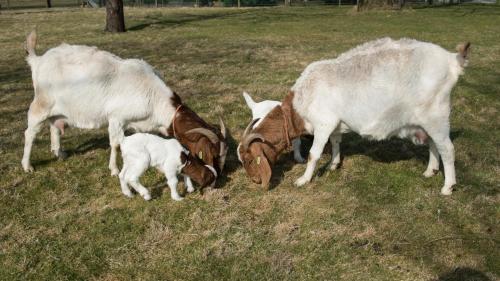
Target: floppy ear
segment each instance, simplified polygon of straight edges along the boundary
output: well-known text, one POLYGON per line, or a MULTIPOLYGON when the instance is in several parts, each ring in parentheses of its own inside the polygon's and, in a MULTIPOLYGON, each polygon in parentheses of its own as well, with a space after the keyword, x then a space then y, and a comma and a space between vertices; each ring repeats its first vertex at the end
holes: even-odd
POLYGON ((259 172, 261 179, 261 186, 264 188, 269 189, 269 185, 272 173, 272 171, 268 161, 264 154, 262 152, 255 160, 255 165, 257 165, 257 168, 259 172))

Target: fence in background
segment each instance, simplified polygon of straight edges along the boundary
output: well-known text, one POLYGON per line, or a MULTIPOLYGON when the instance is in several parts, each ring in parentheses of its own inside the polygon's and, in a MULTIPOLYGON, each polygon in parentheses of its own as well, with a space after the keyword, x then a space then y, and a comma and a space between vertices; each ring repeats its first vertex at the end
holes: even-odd
MULTIPOLYGON (((333 6, 356 5, 358 0, 215 0, 127 0, 123 0, 125 6, 144 7, 210 7, 214 6, 223 7, 235 7, 239 6, 244 7, 267 6, 284 6, 282 5, 299 6, 330 5, 333 6)), ((18 9, 43 8, 47 6, 47 0, 0 0, 0 9, 18 9)), ((490 3, 494 4, 498 0, 404 0, 406 5, 412 6, 460 4, 469 2, 482 3, 490 3)), ((52 7, 80 7, 105 6, 105 0, 51 0, 52 7)), ((387 0, 396 3, 400 0, 387 0)))

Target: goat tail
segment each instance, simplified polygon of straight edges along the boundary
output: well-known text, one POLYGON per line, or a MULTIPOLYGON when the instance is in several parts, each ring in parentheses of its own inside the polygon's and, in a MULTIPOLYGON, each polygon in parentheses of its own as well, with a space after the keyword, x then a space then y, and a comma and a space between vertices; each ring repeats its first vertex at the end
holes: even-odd
POLYGON ((461 43, 457 45, 456 49, 457 53, 457 58, 459 62, 460 66, 464 67, 467 66, 468 62, 468 55, 469 57, 471 43, 469 42, 464 42, 466 43, 461 43))
POLYGON ((246 102, 248 106, 251 110, 253 107, 253 106, 255 103, 251 97, 247 92, 243 92, 243 95, 246 102))
POLYGON ((33 30, 28 36, 26 40, 25 49, 29 57, 36 56, 35 49, 36 48, 37 34, 35 30, 33 30))

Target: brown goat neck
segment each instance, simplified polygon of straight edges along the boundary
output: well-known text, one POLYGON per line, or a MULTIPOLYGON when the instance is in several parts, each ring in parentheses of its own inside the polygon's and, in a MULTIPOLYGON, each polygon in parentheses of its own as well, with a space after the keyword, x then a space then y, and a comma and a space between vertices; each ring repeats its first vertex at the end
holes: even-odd
POLYGON ((253 133, 261 134, 265 140, 264 144, 272 148, 272 152, 268 149, 266 149, 266 155, 270 156, 269 159, 273 162, 280 153, 291 146, 291 140, 301 136, 305 131, 303 119, 296 112, 293 107, 293 99, 294 93, 290 92, 283 101, 281 106, 277 106, 270 112, 267 115, 262 121, 257 128, 253 129, 253 133))

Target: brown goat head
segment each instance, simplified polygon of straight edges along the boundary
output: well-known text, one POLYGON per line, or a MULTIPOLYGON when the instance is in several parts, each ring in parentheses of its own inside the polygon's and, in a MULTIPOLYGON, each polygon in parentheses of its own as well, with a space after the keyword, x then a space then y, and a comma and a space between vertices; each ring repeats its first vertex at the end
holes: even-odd
POLYGON ((271 179, 272 171, 271 164, 273 166, 276 155, 271 146, 265 143, 263 139, 257 138, 253 140, 259 140, 263 142, 252 141, 248 146, 242 145, 239 152, 241 156, 242 163, 247 173, 250 178, 254 183, 261 184, 262 187, 267 188, 271 179))
POLYGON ((277 106, 270 112, 265 117, 262 121, 256 128, 252 129, 258 119, 252 121, 245 130, 237 152, 241 162, 251 180, 256 183, 260 184, 264 187, 268 188, 272 173, 272 166, 276 162, 278 155, 290 145, 290 140, 299 136, 304 132, 304 122, 297 114, 293 108, 292 104, 294 93, 290 92, 285 98, 281 106, 277 106))
POLYGON ((213 171, 208 167, 209 165, 205 163, 190 153, 186 154, 181 152, 181 160, 183 164, 185 164, 181 171, 184 175, 188 176, 202 188, 203 188, 209 185, 212 187, 215 185, 216 177, 217 179, 217 174, 214 169, 213 171))
POLYGON ((214 167, 219 174, 225 166, 225 160, 228 148, 226 140, 226 129, 221 117, 219 119, 220 125, 220 129, 208 124, 188 107, 182 104, 180 97, 174 92, 172 99, 172 104, 177 108, 176 113, 171 125, 168 129, 168 134, 177 138, 181 144, 185 146, 190 152, 201 160, 206 164, 214 167))

